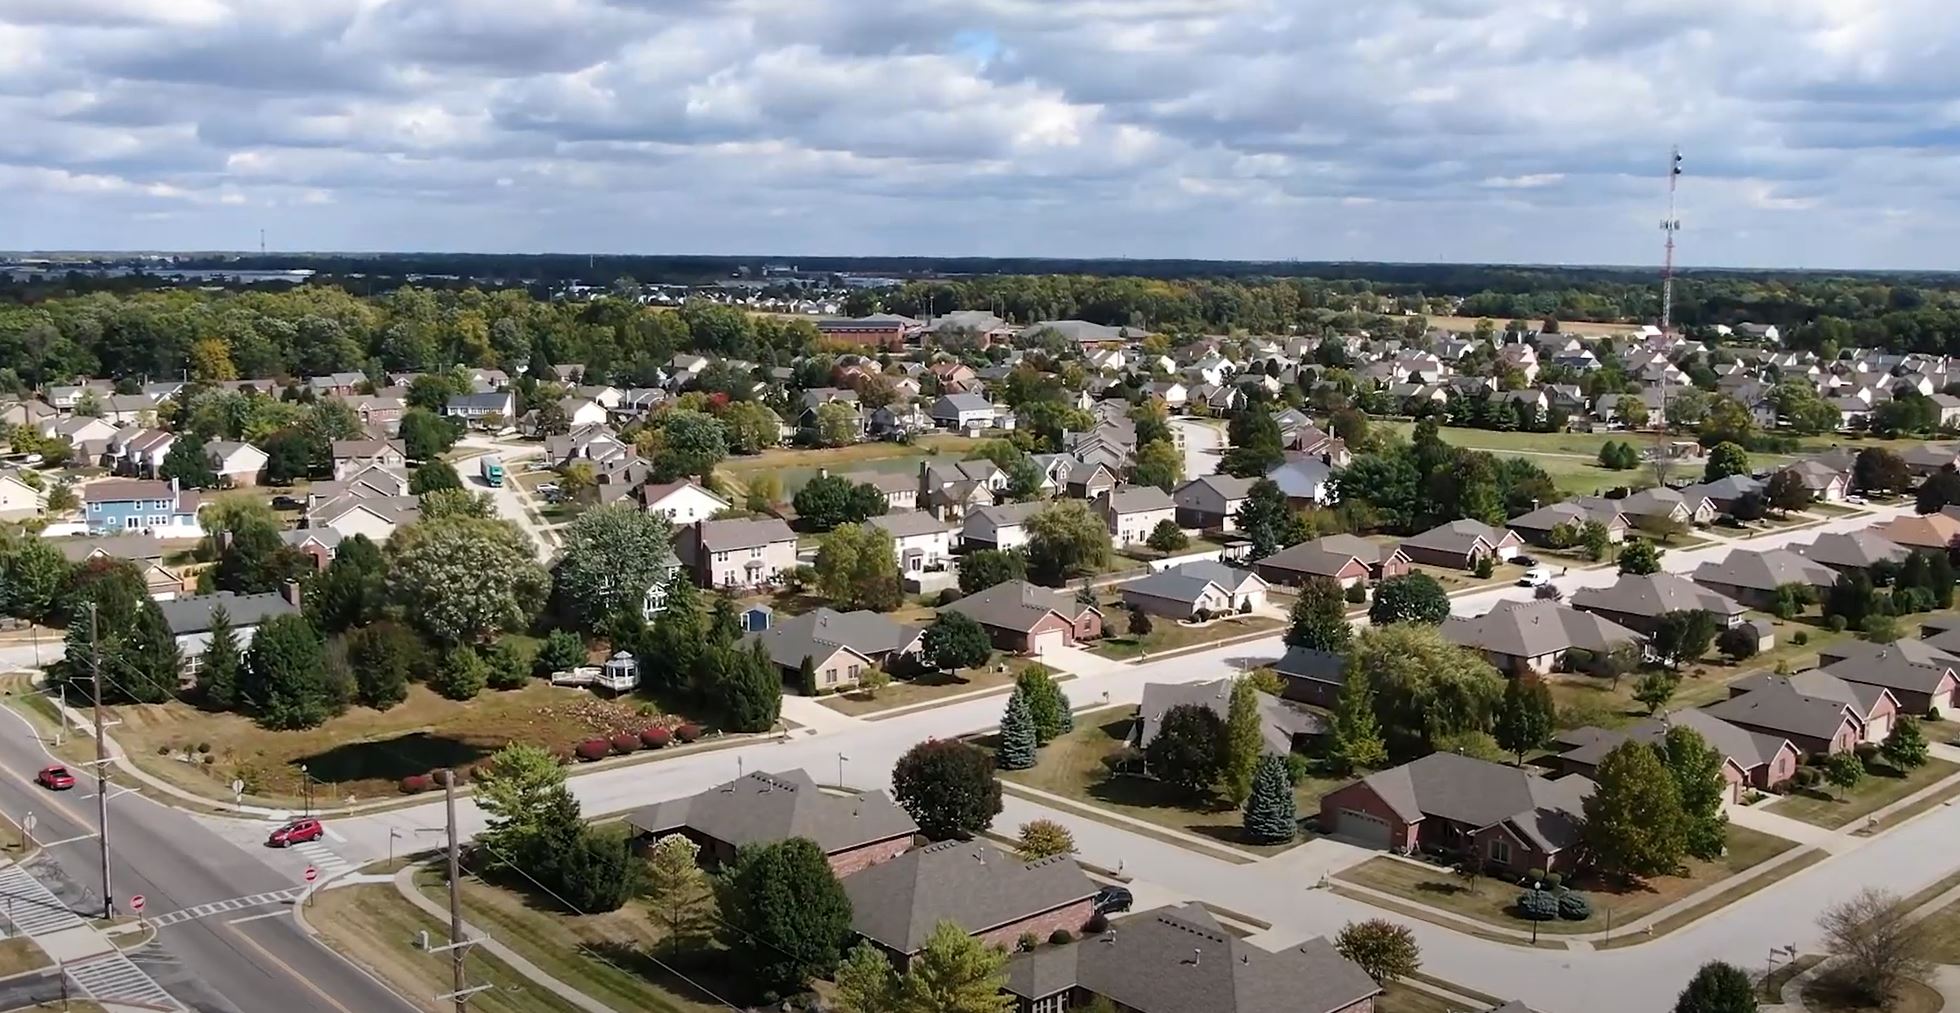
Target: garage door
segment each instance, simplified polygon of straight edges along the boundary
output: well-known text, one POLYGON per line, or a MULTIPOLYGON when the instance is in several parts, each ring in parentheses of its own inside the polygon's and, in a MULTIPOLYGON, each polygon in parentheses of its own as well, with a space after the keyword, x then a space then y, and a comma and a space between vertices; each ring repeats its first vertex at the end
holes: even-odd
POLYGON ((1040 654, 1049 651, 1058 650, 1067 646, 1065 632, 1061 630, 1049 630, 1038 633, 1032 638, 1030 646, 1033 653, 1040 654))
POLYGON ((1389 848, 1391 839, 1390 828, 1386 821, 1369 813, 1348 809, 1340 809, 1338 816, 1339 825, 1336 829, 1336 833, 1373 847, 1389 848))
POLYGON ((1874 742, 1881 742, 1890 735, 1892 720, 1891 715, 1885 715, 1873 719, 1870 723, 1867 730, 1867 740, 1874 742))

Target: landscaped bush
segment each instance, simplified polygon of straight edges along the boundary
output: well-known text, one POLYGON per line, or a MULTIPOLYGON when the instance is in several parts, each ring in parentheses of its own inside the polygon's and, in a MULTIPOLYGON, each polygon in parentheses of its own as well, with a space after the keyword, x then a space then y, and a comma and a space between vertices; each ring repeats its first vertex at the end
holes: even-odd
POLYGON ((947 588, 940 592, 937 599, 937 605, 942 608, 950 605, 960 600, 962 596, 957 588, 947 588))
POLYGON ((1819 784, 1822 778, 1821 772, 1813 767, 1799 767, 1790 781, 1798 788, 1811 788, 1819 784))
POLYGON ((1809 639, 1807 631, 1799 630, 1792 634, 1791 641, 1793 645, 1800 646, 1807 644, 1809 639))
POLYGON ((1192 618, 1197 622, 1205 622, 1210 621, 1213 617, 1212 612, 1208 609, 1201 607, 1194 611, 1192 618))
POLYGON ((1297 786, 1308 778, 1312 772, 1312 761, 1300 753, 1289 753, 1285 760, 1288 779, 1290 785, 1297 786))
POLYGON ((1853 752, 1865 767, 1869 769, 1878 756, 1880 751, 1879 744, 1867 742, 1858 744, 1853 752))
POLYGON ((202 759, 203 764, 208 765, 212 765, 215 763, 216 757, 210 754, 205 754, 202 759))
POLYGON ((1535 921, 1548 921, 1557 918, 1559 913, 1559 902, 1553 895, 1545 891, 1527 890, 1518 896, 1515 907, 1520 917, 1535 921))
POLYGON ((1084 928, 1085 934, 1099 934, 1108 930, 1108 918, 1103 912, 1094 912, 1085 923, 1084 928))
POLYGON ((208 742, 200 742, 196 748, 198 753, 203 754, 209 754, 212 750, 212 745, 208 742))
POLYGON ((1834 614, 1826 618, 1826 625, 1834 632, 1842 632, 1848 627, 1848 622, 1845 616, 1834 614))
POLYGON ((1590 917, 1591 913, 1590 903, 1584 894, 1574 891, 1568 891, 1558 896, 1557 907, 1559 916, 1564 919, 1574 921, 1582 921, 1590 917))
POLYGON ((431 790, 434 786, 434 780, 432 776, 427 774, 418 774, 405 777, 400 781, 400 790, 405 794, 418 794, 431 790))
POLYGON ((1052 945, 1064 945, 1073 941, 1074 937, 1072 933, 1065 928, 1057 928, 1049 935, 1048 940, 1052 945))
POLYGON ((168 744, 157 746, 157 754, 160 756, 168 756, 171 752, 171 748, 168 744))
POLYGON ((1037 934, 1031 931, 1021 933, 1017 940, 1016 948, 1017 952, 1032 952, 1039 944, 1039 938, 1037 934))
POLYGON ((608 740, 613 752, 624 755, 638 751, 641 747, 641 741, 638 735, 626 731, 612 735, 608 740))
POLYGON ((1941 714, 1938 707, 1929 707, 1925 715, 1925 719, 1929 721, 1937 721, 1941 720, 1941 714))
POLYGON ((644 746, 649 749, 659 749, 664 747, 672 741, 672 733, 666 728, 662 726, 652 726, 640 731, 639 736, 644 746))
POLYGON ((1361 604, 1367 601, 1367 588, 1362 584, 1358 582, 1347 587, 1344 593, 1345 600, 1351 604, 1361 604))
POLYGON ((599 760, 611 754, 611 744, 606 739, 592 739, 581 742, 575 749, 575 753, 579 759, 589 762, 599 760))
POLYGON ((691 743, 700 738, 701 730, 698 725, 691 723, 683 723, 674 729, 673 733, 675 738, 682 743, 691 743))

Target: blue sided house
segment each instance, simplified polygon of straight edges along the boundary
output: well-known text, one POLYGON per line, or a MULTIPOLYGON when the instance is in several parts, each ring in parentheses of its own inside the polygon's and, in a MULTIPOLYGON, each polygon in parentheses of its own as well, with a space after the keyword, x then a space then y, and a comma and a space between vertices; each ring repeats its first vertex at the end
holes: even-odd
POLYGON ((87 525, 91 534, 142 533, 165 539, 202 537, 204 533, 198 517, 202 497, 196 490, 181 490, 176 481, 118 479, 93 483, 83 487, 81 498, 87 525))

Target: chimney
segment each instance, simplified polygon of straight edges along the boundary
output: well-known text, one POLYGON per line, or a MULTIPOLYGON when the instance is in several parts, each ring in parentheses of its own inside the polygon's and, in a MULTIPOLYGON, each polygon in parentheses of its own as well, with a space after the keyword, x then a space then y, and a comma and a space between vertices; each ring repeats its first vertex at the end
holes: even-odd
POLYGON ((301 606, 301 587, 297 581, 289 580, 282 583, 280 590, 281 596, 289 603, 296 607, 301 606))

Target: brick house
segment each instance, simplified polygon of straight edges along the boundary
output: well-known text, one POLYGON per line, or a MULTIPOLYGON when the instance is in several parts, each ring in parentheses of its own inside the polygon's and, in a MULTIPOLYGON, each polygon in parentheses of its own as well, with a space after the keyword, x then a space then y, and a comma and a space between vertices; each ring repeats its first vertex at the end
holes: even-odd
POLYGON ((1744 786, 1766 791, 1782 789, 1801 763, 1801 751, 1785 736, 1745 729, 1701 710, 1684 709, 1659 718, 1643 719, 1619 730, 1587 726, 1558 733, 1554 741, 1564 750, 1555 758, 1558 771, 1592 778, 1599 763, 1614 749, 1629 740, 1658 745, 1671 726, 1682 726, 1696 731, 1708 745, 1723 756, 1722 773, 1730 788, 1731 801, 1738 800, 1744 786))
POLYGON ((1838 576, 1837 570, 1787 549, 1734 550, 1720 561, 1705 562, 1696 568, 1691 575, 1695 583, 1750 607, 1767 610, 1773 607, 1778 588, 1785 584, 1808 584, 1822 593, 1834 585, 1838 576))
POLYGON ((755 772, 699 794, 650 805, 630 813, 625 821, 644 842, 679 832, 700 846, 703 865, 712 869, 732 859, 739 847, 801 837, 812 840, 826 854, 833 872, 841 878, 910 850, 918 826, 880 790, 847 795, 820 789, 805 771, 798 769, 779 773, 755 772))
POLYGON ((1749 730, 1785 737, 1807 757, 1828 755, 1853 749, 1863 738, 1864 728, 1852 707, 1841 700, 1831 700, 1801 692, 1786 681, 1777 680, 1703 708, 1707 713, 1749 730))
POLYGON ((1058 928, 1078 934, 1092 915, 1097 886, 1068 855, 1026 861, 983 840, 941 842, 918 848, 866 867, 842 879, 842 885, 853 906, 852 930, 884 951, 902 973, 941 920, 955 923, 983 942, 1012 951, 1022 934, 1031 932, 1044 941, 1058 928))
POLYGON ((1334 579, 1346 586, 1404 575, 1410 570, 1411 558, 1397 546, 1385 545, 1352 535, 1331 535, 1296 545, 1254 562, 1254 570, 1271 583, 1299 586, 1315 575, 1334 579))
POLYGON ((1623 647, 1641 648, 1646 639, 1640 634, 1603 617, 1551 601, 1499 601, 1488 613, 1476 617, 1448 616, 1439 630, 1445 641, 1477 651, 1498 670, 1512 675, 1547 674, 1558 668, 1568 651, 1578 648, 1599 656, 1623 647))
POLYGON ((996 649, 1023 654, 1039 654, 1047 648, 1071 646, 1103 636, 1103 614, 1096 606, 1079 602, 1072 590, 1047 588, 1021 581, 1007 581, 945 606, 943 610, 964 613, 986 629, 996 649))
POLYGON ((1736 601, 1676 574, 1659 572, 1645 575, 1625 574, 1608 587, 1577 589, 1567 600, 1573 608, 1600 616, 1624 627, 1650 635, 1654 633, 1662 616, 1674 611, 1703 611, 1711 615, 1721 629, 1734 628, 1747 620, 1747 609, 1736 601))
POLYGON ((1583 815, 1582 802, 1595 785, 1584 777, 1569 775, 1553 780, 1511 766, 1452 753, 1434 753, 1407 764, 1375 773, 1326 794, 1321 801, 1320 825, 1325 831, 1378 847, 1411 854, 1419 850, 1453 856, 1478 856, 1487 867, 1517 874, 1533 868, 1564 872, 1576 864, 1583 815))
POLYGON ((1821 670, 1845 682, 1885 688, 1895 697, 1902 713, 1925 714, 1935 709, 1946 711, 1960 705, 1960 657, 1921 641, 1904 639, 1885 644, 1849 640, 1820 650, 1819 663, 1821 670))
POLYGON ((1489 557, 1494 562, 1506 560, 1520 553, 1523 543, 1518 534, 1507 529, 1492 527, 1476 520, 1460 519, 1443 524, 1403 541, 1400 550, 1413 562, 1465 570, 1474 570, 1481 559, 1489 557))
POLYGON ((1767 671, 1743 677, 1729 684, 1730 698, 1744 697, 1760 692, 1794 691, 1807 697, 1839 703, 1846 707, 1859 724, 1857 743, 1878 743, 1890 736, 1900 710, 1897 697, 1884 687, 1842 679, 1822 669, 1815 669, 1783 677, 1767 671))

